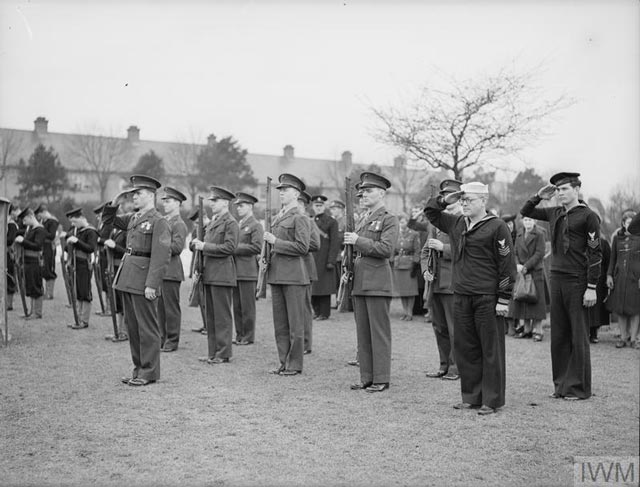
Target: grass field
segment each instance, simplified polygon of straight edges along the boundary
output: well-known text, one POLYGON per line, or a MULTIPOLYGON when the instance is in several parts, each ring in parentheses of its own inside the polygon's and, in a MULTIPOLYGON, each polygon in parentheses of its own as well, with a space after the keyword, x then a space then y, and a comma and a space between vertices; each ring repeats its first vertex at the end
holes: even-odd
POLYGON ((639 435, 639 351, 615 348, 614 330, 602 329, 600 343, 592 347, 593 399, 573 403, 547 398, 552 390, 548 335, 542 343, 507 338, 507 404, 498 414, 480 418, 475 412, 454 410, 451 406, 460 400, 459 383, 425 378, 424 371, 439 365, 432 327, 419 319, 401 322, 399 304, 393 303, 392 389, 379 395, 350 390, 348 385, 359 380, 357 368, 345 364, 355 353, 355 329, 352 315, 334 313, 330 321, 315 322, 313 354, 305 357, 303 376, 284 377, 267 374, 277 363, 269 300, 258 302, 257 344, 235 348, 231 364, 205 365, 196 358, 206 354, 206 338, 189 330, 199 324, 197 309, 183 307, 183 331, 179 351, 161 356, 162 377, 159 383, 138 389, 120 383, 120 377, 130 374, 131 364, 128 342, 115 344, 102 339, 110 330, 110 319, 94 316, 88 330, 70 330, 71 311, 63 305, 64 290, 58 280, 55 301, 45 301, 45 320, 24 322, 18 310, 8 313, 12 338, 8 348, 0 348, 1 385, 0 390, 0 485, 155 485, 241 486, 296 485, 316 486, 392 485, 573 485, 573 458, 577 456, 638 456, 639 435))

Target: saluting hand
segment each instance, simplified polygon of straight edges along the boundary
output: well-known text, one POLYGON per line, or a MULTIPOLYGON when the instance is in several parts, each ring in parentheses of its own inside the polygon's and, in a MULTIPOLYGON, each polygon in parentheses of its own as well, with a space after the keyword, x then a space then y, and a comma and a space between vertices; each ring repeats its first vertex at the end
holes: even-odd
POLYGON ((354 245, 356 242, 358 238, 358 234, 354 232, 345 232, 344 234, 344 238, 343 243, 349 245, 354 245))
POLYGON ((156 299, 157 295, 156 296, 156 291, 154 288, 146 287, 144 292, 145 294, 145 298, 149 300, 153 300, 156 299))
POLYGON ((265 241, 270 244, 274 244, 276 240, 276 239, 275 235, 269 232, 265 232, 263 237, 264 241, 265 241))
POLYGON ((544 200, 548 200, 550 199, 555 195, 556 191, 556 186, 552 184, 548 184, 541 188, 537 193, 538 197, 539 197, 544 200))

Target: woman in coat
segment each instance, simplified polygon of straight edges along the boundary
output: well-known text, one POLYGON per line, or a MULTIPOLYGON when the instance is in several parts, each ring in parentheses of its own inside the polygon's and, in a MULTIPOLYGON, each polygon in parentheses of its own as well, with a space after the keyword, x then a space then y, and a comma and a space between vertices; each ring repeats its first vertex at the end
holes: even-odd
POLYGON ((418 284, 417 275, 419 271, 420 251, 420 237, 419 233, 408 228, 408 216, 405 214, 398 214, 400 232, 399 230, 398 240, 394 249, 393 270, 394 297, 400 297, 402 302, 403 312, 401 320, 412 321, 413 307, 415 298, 418 294, 418 284))
POLYGON ((640 324, 640 236, 629 234, 629 225, 636 213, 634 210, 626 210, 622 216, 622 226, 614 234, 611 246, 611 255, 606 279, 607 285, 611 291, 607 304, 610 311, 618 315, 618 320, 620 331, 620 339, 616 344, 617 349, 630 345, 640 349, 640 342, 638 338, 638 331, 640 324))
POLYGON ((543 261, 545 250, 545 245, 543 232, 539 230, 533 219, 524 216, 522 220, 523 227, 518 230, 515 241, 516 267, 518 272, 524 275, 530 274, 534 282, 538 297, 537 303, 533 304, 512 300, 510 301, 508 317, 517 320, 522 320, 524 329, 513 337, 518 338, 527 338, 532 337, 536 341, 541 341, 543 337, 542 320, 546 319, 546 301, 544 289, 544 282, 543 261))

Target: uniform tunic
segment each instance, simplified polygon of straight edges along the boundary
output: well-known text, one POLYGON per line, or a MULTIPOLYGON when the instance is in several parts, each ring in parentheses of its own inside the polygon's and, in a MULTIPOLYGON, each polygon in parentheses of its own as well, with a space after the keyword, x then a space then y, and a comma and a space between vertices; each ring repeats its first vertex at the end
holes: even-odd
POLYGON ((170 249, 171 257, 162 284, 162 292, 159 297, 158 310, 158 317, 161 339, 161 347, 174 350, 178 348, 180 333, 181 319, 180 296, 180 285, 184 278, 184 271, 180 255, 184 249, 188 229, 179 214, 167 219, 171 235, 171 242, 170 249))
POLYGON ((267 272, 267 283, 271 285, 273 318, 275 339, 281 368, 292 371, 303 371, 304 326, 306 313, 307 288, 310 283, 310 277, 303 258, 309 252, 310 238, 310 226, 308 217, 300 214, 297 206, 280 213, 272 224, 272 232, 277 239, 272 246, 270 265, 267 272))
POLYGON ((160 335, 157 312, 158 300, 147 300, 144 295, 146 286, 156 290, 156 294, 161 293, 162 281, 170 259, 170 251, 171 237, 168 223, 154 207, 142 213, 128 214, 120 217, 116 216, 117 207, 106 205, 103 210, 103 221, 107 224, 114 223, 116 227, 127 229, 126 252, 114 280, 113 288, 123 293, 124 319, 127 326, 130 346, 134 368, 131 377, 157 381, 160 377, 160 335))
POLYGON ((91 254, 97 249, 98 234, 97 230, 91 226, 87 226, 82 228, 74 228, 68 233, 77 237, 78 241, 73 244, 67 242, 67 251, 71 254, 75 255, 75 277, 75 287, 77 300, 81 301, 92 302, 92 296, 91 279, 92 273, 90 264, 91 254))
POLYGON ((516 271, 510 232, 505 222, 488 213, 471 227, 468 218, 462 215, 454 215, 443 212, 447 205, 439 197, 429 199, 424 212, 432 224, 449 235, 453 254, 454 328, 454 349, 461 381, 462 402, 477 405, 484 405, 494 409, 504 406, 506 379, 505 362, 504 321, 496 319, 495 309, 497 302, 508 305, 512 290, 516 271))
POLYGON ((591 371, 589 335, 585 309, 583 305, 583 297, 587 287, 595 290, 601 269, 602 249, 601 251, 599 220, 596 214, 582 203, 567 211, 563 206, 536 208, 542 199, 535 195, 521 208, 521 215, 549 222, 551 234, 552 254, 550 277, 551 297, 551 347, 552 371, 555 393, 560 396, 571 396, 585 399, 591 396, 591 371))
POLYGON ((54 218, 48 218, 42 222, 45 232, 45 240, 43 246, 43 258, 42 275, 43 279, 48 280, 56 279, 57 275, 55 271, 55 257, 56 253, 55 240, 59 224, 58 220, 54 218))
POLYGON ((356 225, 357 240, 353 247, 355 256, 354 266, 353 295, 354 318, 356 323, 361 382, 365 384, 370 383, 389 383, 391 370, 391 349, 392 345, 389 312, 392 295, 392 273, 389 261, 393 254, 394 247, 398 239, 399 227, 398 219, 382 206, 362 218, 356 225))
POLYGON ((27 227, 22 244, 23 250, 24 269, 26 296, 37 299, 43 295, 43 288, 41 267, 42 257, 42 251, 46 237, 46 232, 43 226, 39 225, 34 227, 27 227))
POLYGON ((255 341, 256 305, 256 287, 258 276, 258 261, 262 246, 264 230, 252 213, 239 221, 239 231, 238 244, 233 253, 236 265, 237 285, 233 292, 233 309, 236 332, 236 340, 251 343, 255 341))
POLYGON ((233 288, 237 286, 236 268, 233 254, 237 246, 239 231, 238 223, 229 212, 218 215, 209 223, 205 230, 203 254, 204 258, 204 268, 203 281, 205 285, 207 337, 208 343, 208 355, 210 359, 216 358, 225 359, 231 358, 232 354, 233 326, 232 310, 233 302, 233 288))
POLYGON ((420 257, 420 238, 419 233, 407 228, 399 232, 398 241, 395 246, 393 264, 394 297, 409 297, 418 295, 418 285, 417 274, 414 270, 415 265, 419 263, 420 257))

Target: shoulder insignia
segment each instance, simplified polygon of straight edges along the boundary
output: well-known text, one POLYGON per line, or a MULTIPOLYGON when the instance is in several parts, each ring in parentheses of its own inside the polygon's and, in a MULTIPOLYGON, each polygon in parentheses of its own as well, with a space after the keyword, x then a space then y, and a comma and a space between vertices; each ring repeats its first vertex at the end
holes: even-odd
POLYGON ((596 232, 587 232, 588 234, 588 239, 587 243, 590 248, 593 249, 597 248, 599 245, 599 238, 596 238, 596 232))

